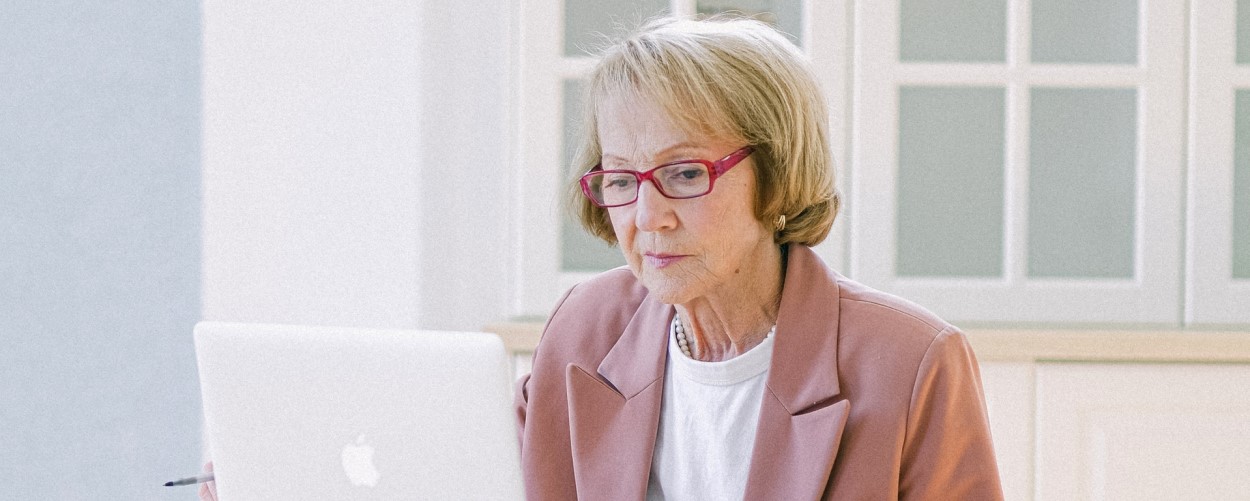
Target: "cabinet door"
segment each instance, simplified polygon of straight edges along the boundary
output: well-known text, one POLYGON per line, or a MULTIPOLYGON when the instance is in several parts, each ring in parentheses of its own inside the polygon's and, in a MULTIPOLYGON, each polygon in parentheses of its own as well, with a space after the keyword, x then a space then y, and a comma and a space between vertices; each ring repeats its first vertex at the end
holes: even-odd
POLYGON ((1036 379, 1037 406, 1035 499, 1130 499, 1134 500, 1219 499, 1244 499, 1250 487, 1250 426, 1250 366, 1229 364, 1072 364, 1052 363, 1038 365, 1036 379))
POLYGON ((1198 324, 1250 324, 1250 0, 1211 0, 1191 3, 1193 28, 1190 95, 1191 117, 1190 125, 1187 261, 1186 322, 1198 324))
POLYGON ((905 0, 857 3, 852 163, 851 270, 853 278, 912 299, 953 320, 967 322, 1118 322, 1179 323, 1183 127, 1185 19, 1182 3, 1158 0, 1073 0, 1040 2, 905 0))
POLYGON ((1001 482, 1006 500, 1028 500, 1032 492, 1033 462, 1034 364, 1027 362, 986 361, 980 364, 982 382, 1001 482))

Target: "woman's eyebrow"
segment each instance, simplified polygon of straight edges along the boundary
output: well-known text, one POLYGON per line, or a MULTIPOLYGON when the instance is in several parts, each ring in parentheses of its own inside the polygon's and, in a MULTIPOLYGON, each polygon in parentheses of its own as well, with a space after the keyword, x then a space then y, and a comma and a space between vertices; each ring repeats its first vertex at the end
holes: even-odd
MULTIPOLYGON (((697 143, 687 141, 683 141, 669 146, 657 152, 654 158, 659 159, 676 156, 680 154, 688 154, 694 150, 702 150, 705 148, 697 143)), ((605 153, 600 157, 604 160, 611 160, 624 163, 628 163, 629 159, 616 154, 605 153)))

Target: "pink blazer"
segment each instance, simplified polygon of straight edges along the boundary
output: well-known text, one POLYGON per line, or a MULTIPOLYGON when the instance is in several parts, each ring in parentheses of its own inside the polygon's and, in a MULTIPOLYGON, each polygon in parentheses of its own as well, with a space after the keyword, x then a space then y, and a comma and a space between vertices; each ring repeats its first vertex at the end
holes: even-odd
MULTIPOLYGON (((746 487, 746 499, 948 499, 971 500, 1002 498, 977 363, 963 334, 921 307, 846 279, 829 269, 809 248, 791 245, 789 253, 772 357, 746 487)), ((653 299, 627 269, 615 269, 572 288, 558 304, 535 351, 532 373, 518 381, 516 399, 526 492, 529 499, 644 499, 660 415, 669 322, 674 309, 653 299)))

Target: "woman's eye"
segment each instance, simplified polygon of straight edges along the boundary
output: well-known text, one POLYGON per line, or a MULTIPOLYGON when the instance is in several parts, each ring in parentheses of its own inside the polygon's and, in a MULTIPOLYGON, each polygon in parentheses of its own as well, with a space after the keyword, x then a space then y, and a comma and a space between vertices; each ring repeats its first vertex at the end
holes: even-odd
POLYGON ((630 188, 635 183, 635 178, 631 176, 606 176, 603 185, 605 189, 617 189, 617 190, 630 188))
POLYGON ((698 180, 706 174, 705 170, 699 166, 684 166, 674 171, 671 177, 677 181, 686 182, 698 180))

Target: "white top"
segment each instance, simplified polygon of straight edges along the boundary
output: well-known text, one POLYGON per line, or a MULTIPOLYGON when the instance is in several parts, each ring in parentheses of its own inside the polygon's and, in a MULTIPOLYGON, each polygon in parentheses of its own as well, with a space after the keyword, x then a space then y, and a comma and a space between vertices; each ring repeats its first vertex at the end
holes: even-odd
POLYGON ((738 500, 743 499, 762 399, 774 344, 772 334, 748 352, 722 362, 704 362, 689 358, 679 348, 671 326, 659 425, 647 491, 647 500, 694 500, 699 499, 738 500))

